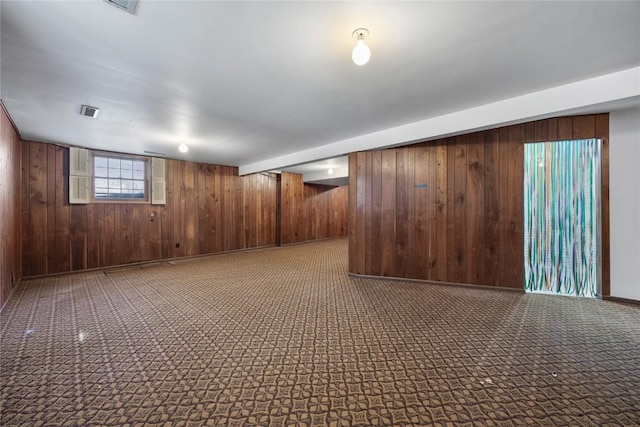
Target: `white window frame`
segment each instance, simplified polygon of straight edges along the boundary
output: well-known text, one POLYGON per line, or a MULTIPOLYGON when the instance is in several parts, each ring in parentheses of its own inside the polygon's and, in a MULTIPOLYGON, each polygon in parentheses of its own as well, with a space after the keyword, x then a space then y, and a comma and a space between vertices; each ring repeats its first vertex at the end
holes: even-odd
MULTIPOLYGON (((69 175, 69 204, 107 203, 124 203, 166 205, 166 160, 162 158, 157 158, 99 151, 70 147, 69 156, 70 160, 69 175), (95 196, 95 179, 110 179, 106 177, 95 177, 94 161, 96 157, 111 159, 120 159, 136 161, 144 161, 145 168, 144 173, 144 198, 101 198, 95 196)), ((111 179, 123 180, 128 178, 116 177, 111 179)))

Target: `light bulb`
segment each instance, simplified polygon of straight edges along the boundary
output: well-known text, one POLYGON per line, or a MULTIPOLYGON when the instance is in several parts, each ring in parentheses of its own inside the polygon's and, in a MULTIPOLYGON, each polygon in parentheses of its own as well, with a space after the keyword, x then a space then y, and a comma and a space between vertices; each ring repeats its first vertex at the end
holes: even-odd
POLYGON ((328 174, 331 175, 334 173, 333 169, 331 168, 328 169, 328 174))
POLYGON ((189 150, 189 148, 185 143, 181 143, 178 147, 180 152, 185 153, 189 150))
POLYGON ((371 54, 370 48, 366 45, 363 39, 358 39, 357 44, 352 51, 352 60, 356 65, 361 66, 365 64, 369 61, 371 54))

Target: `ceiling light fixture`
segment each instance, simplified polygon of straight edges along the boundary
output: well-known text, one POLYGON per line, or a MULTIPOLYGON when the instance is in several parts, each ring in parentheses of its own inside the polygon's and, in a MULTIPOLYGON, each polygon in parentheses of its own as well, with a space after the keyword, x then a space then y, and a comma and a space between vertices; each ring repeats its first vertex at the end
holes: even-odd
POLYGON ((369 31, 365 28, 358 28, 352 33, 352 37, 357 40, 357 44, 352 51, 352 60, 356 65, 361 66, 365 64, 369 61, 371 54, 370 48, 366 45, 364 41, 365 37, 369 35, 369 31))
POLYGON ((180 152, 185 153, 189 150, 189 148, 185 143, 181 143, 178 148, 180 152))
POLYGON ((329 168, 327 172, 328 172, 329 175, 332 175, 334 172, 332 168, 329 168))

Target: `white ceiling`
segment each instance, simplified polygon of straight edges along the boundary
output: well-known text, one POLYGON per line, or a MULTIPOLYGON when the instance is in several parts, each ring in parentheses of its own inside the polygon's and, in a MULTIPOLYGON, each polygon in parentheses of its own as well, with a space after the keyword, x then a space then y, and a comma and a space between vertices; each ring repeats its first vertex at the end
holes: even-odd
POLYGON ((332 156, 349 153, 349 145, 340 143, 351 138, 640 66, 640 2, 377 2, 281 2, 161 1, 139 0, 135 15, 128 14, 102 1, 1 1, 1 98, 24 139, 140 154, 146 151, 165 153, 168 158, 241 166, 272 159, 267 169, 283 169, 295 163, 290 155, 333 144, 332 156), (368 64, 359 68, 350 61, 353 29, 367 27, 372 56, 368 64), (78 115, 82 103, 102 109, 97 120, 78 115), (177 152, 181 141, 191 146, 187 155, 177 152))

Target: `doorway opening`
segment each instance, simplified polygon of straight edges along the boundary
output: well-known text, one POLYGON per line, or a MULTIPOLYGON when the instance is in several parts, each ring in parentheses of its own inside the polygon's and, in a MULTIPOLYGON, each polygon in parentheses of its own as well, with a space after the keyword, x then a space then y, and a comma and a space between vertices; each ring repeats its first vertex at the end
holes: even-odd
POLYGON ((526 143, 524 153, 524 254, 525 288, 526 292, 534 292, 597 298, 601 293, 601 139, 594 139, 526 143))

